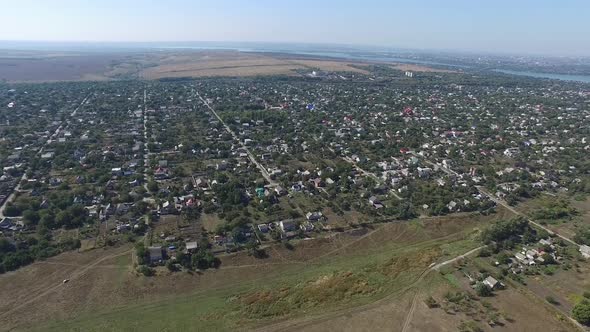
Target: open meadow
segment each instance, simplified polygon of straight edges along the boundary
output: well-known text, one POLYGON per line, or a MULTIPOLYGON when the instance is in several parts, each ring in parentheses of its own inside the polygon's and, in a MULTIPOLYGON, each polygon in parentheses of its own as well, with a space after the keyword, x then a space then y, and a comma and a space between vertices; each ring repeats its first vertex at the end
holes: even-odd
MULTIPOLYGON (((447 260, 477 247, 476 236, 488 223, 506 215, 502 209, 497 214, 488 217, 467 214, 450 217, 430 218, 401 223, 388 223, 336 234, 328 238, 295 241, 292 248, 278 243, 267 249, 269 258, 257 259, 243 252, 222 256, 221 268, 202 272, 189 272, 172 273, 162 267, 154 277, 138 276, 133 270, 130 246, 76 253, 66 253, 1 276, 0 303, 2 326, 6 329, 49 331, 107 331, 130 330, 155 331, 191 330, 207 328, 218 330, 238 329, 287 330, 362 330, 367 320, 377 321, 372 330, 402 331, 437 327, 441 330, 453 330, 462 321, 464 314, 449 315, 438 309, 428 309, 424 304, 424 298, 456 288, 432 268, 433 264, 447 260), (62 279, 71 279, 67 284, 62 284, 62 279)), ((510 312, 512 324, 505 329, 514 331, 534 310, 520 297, 524 310, 510 312)), ((538 314, 537 321, 560 331, 560 323, 551 316, 538 314)), ((509 311, 500 295, 494 302, 503 310, 509 311)))

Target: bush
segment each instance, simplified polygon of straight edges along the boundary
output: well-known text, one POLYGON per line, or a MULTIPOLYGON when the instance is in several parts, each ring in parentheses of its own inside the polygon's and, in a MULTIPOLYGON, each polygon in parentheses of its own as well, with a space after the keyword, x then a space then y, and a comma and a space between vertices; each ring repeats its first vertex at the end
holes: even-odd
POLYGON ((138 272, 142 274, 147 277, 153 276, 155 273, 155 271, 151 268, 145 265, 140 265, 138 268, 138 272))
POLYGON ((590 301, 586 300, 582 300, 574 306, 573 311, 572 311, 574 319, 575 319, 580 323, 586 325, 590 325, 590 301))
POLYGON ((174 272, 178 271, 179 270, 178 267, 174 261, 170 260, 169 259, 166 263, 166 267, 167 267, 169 271, 174 272))
POLYGON ((439 306, 436 300, 431 296, 429 296, 429 297, 425 299, 425 303, 428 307, 429 308, 435 308, 439 306))
POLYGON ((556 299, 551 296, 546 296, 546 298, 545 298, 547 302, 554 305, 558 305, 560 304, 556 299))
POLYGON ((491 289, 486 285, 482 283, 478 283, 476 286, 475 290, 477 295, 481 297, 487 297, 492 295, 493 294, 491 289))

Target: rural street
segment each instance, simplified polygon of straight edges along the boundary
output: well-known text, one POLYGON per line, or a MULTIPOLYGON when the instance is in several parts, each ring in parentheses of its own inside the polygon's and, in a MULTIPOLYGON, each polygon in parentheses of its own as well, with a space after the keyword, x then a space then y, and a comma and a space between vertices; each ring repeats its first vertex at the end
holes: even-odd
POLYGON ((484 188, 480 186, 475 186, 479 191, 489 197, 493 201, 497 204, 501 205, 507 209, 515 214, 523 217, 530 223, 541 229, 545 230, 550 234, 554 234, 560 238, 570 243, 579 247, 580 245, 571 239, 566 237, 551 230, 543 226, 532 220, 522 213, 516 210, 510 206, 504 201, 496 197, 490 193, 484 188))
POLYGON ((274 187, 278 186, 278 183, 271 179, 270 175, 266 169, 259 163, 251 152, 247 147, 240 139, 231 129, 221 118, 209 104, 197 91, 196 93, 197 95, 202 102, 225 128, 228 133, 235 139, 246 152, 251 162, 259 169, 261 174, 270 185, 270 187, 274 187))
MULTIPOLYGON (((5 217, 4 214, 5 209, 8 203, 13 201, 16 197, 16 193, 20 190, 21 182, 27 179, 26 172, 25 172, 17 183, 10 195, 7 197, 0 207, 0 221, 5 217)), ((68 125, 65 119, 58 127, 55 131, 49 138, 37 151, 35 156, 40 156, 46 146, 50 144, 53 140, 55 138, 58 136, 62 129, 67 129, 68 125)), ((82 101, 70 115, 71 117, 75 116, 77 112, 84 104, 89 98, 90 94, 85 97, 82 101)))
MULTIPOLYGON (((383 184, 380 178, 376 176, 376 174, 369 172, 358 166, 358 164, 348 156, 343 156, 342 159, 343 159, 354 166, 357 169, 364 175, 373 179, 379 184, 383 184)), ((400 201, 404 199, 398 195, 395 191, 394 189, 390 189, 389 192, 400 201)), ((334 152, 333 149, 332 152, 334 152)))

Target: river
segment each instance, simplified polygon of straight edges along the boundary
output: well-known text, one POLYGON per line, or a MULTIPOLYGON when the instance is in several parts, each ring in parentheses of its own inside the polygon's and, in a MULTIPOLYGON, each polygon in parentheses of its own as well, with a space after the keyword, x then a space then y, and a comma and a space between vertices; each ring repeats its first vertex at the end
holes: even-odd
POLYGON ((493 70, 497 72, 514 75, 525 76, 537 78, 555 79, 557 80, 572 81, 579 82, 590 83, 590 75, 579 75, 557 74, 545 73, 522 71, 506 70, 498 69, 493 70))

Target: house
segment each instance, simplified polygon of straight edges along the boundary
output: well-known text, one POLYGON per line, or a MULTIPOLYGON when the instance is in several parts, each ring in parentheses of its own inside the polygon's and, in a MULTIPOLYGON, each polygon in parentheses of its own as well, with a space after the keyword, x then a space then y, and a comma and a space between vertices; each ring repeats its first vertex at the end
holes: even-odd
POLYGON ((454 211, 457 205, 457 203, 453 201, 452 201, 448 203, 447 207, 449 211, 454 211))
POLYGON ((483 280, 483 283, 491 289, 495 289, 500 286, 500 282, 491 276, 489 276, 483 280))
POLYGON ((148 247, 148 250, 150 262, 152 264, 160 262, 163 260, 163 256, 162 247, 148 247))
POLYGON ((369 199, 369 203, 376 209, 380 209, 384 207, 384 206, 380 200, 375 196, 371 196, 369 199))
POLYGON ((522 262, 528 261, 527 260, 526 256, 520 253, 516 253, 515 256, 516 259, 522 262))
POLYGON ((320 220, 323 216, 321 212, 308 212, 306 215, 307 220, 310 221, 316 221, 320 220))
POLYGON ((161 215, 165 215, 172 214, 175 212, 175 206, 169 201, 165 201, 162 205, 159 211, 161 215))
POLYGON ((279 226, 284 233, 293 231, 297 229, 297 227, 296 223, 292 220, 284 220, 279 222, 279 226))
POLYGON ((43 153, 41 156, 42 159, 50 159, 54 157, 55 153, 53 152, 45 152, 47 153, 43 153))
POLYGON ((185 244, 186 248, 186 252, 189 253, 193 253, 197 251, 198 249, 198 243, 195 241, 191 241, 193 242, 186 242, 185 244))
POLYGON ((209 187, 209 184, 207 180, 203 178, 200 177, 195 180, 195 187, 196 187, 200 188, 205 189, 209 187))
POLYGON ((262 233, 267 233, 269 230, 269 228, 267 224, 258 224, 257 226, 259 231, 262 233))
POLYGON ((315 188, 317 188, 324 187, 325 185, 324 181, 320 178, 315 178, 310 180, 313 182, 315 188))
POLYGON ((579 250, 583 257, 587 259, 590 258, 590 246, 586 245, 581 245, 579 250))
POLYGON ((552 244, 552 240, 550 239, 543 239, 539 240, 539 242, 541 245, 551 246, 552 244))
POLYGON ((309 232, 313 230, 314 229, 314 225, 311 222, 307 221, 300 225, 301 230, 303 230, 305 232, 309 232))
POLYGON ((275 191, 277 195, 281 196, 287 194, 287 190, 281 186, 276 186, 278 187, 275 187, 274 191, 275 191))
POLYGON ((15 225, 11 218, 5 218, 0 221, 0 228, 3 229, 9 229, 15 225))
POLYGON ((225 160, 221 162, 216 164, 216 169, 219 171, 223 171, 227 170, 228 166, 229 165, 227 161, 225 161, 225 160))

